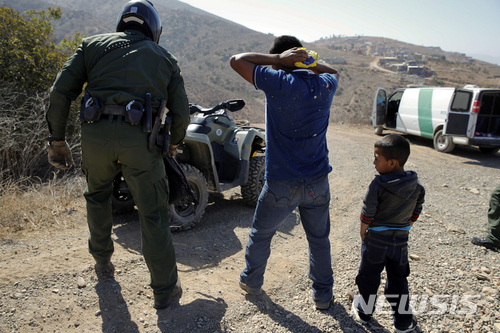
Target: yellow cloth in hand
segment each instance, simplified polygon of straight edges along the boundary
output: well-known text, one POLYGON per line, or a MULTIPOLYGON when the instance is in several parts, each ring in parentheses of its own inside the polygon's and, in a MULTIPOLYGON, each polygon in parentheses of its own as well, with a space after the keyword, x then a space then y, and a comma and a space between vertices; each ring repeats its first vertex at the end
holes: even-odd
POLYGON ((301 62, 296 62, 295 65, 296 67, 301 68, 307 68, 316 66, 317 62, 319 58, 317 52, 310 50, 306 50, 306 48, 302 47, 298 49, 300 49, 305 50, 307 53, 309 57, 305 60, 301 62))

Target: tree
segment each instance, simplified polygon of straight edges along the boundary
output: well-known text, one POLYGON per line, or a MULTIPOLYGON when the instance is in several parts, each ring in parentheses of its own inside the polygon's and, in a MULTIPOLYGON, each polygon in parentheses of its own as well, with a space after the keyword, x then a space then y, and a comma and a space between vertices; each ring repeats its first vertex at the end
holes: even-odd
POLYGON ((59 20, 62 16, 60 8, 37 12, 32 9, 22 14, 7 7, 0 7, 0 79, 7 82, 15 83, 17 87, 28 92, 44 91, 50 87, 57 73, 69 55, 67 47, 71 47, 78 41, 72 42, 67 40, 60 46, 56 45, 53 35, 53 29, 50 20, 59 20))
MULTIPOLYGON (((42 178, 47 175, 48 167, 45 149, 46 145, 45 139, 48 133, 44 115, 48 91, 60 69, 68 57, 81 42, 81 36, 77 33, 73 39, 64 39, 60 44, 56 45, 50 20, 60 19, 62 15, 60 9, 50 9, 46 12, 27 11, 23 14, 6 7, 0 7, 0 172, 0 184, 5 180, 22 179, 38 176, 42 178)), ((77 107, 73 106, 73 111, 68 122, 68 135, 74 145, 78 145, 78 116, 77 107)))

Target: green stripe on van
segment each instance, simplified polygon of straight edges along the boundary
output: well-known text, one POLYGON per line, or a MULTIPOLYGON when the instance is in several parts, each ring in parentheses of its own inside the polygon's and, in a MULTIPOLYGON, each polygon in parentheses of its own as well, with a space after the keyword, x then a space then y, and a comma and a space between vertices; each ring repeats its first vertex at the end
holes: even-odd
POLYGON ((419 93, 418 102, 418 117, 420 132, 423 137, 431 138, 433 137, 432 114, 432 101, 433 89, 421 89, 419 93))

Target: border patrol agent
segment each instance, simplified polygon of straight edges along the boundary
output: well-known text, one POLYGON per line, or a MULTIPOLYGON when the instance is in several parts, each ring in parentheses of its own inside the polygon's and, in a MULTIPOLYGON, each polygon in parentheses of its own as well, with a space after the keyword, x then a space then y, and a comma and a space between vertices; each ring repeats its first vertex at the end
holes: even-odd
POLYGON ((482 246, 488 249, 496 251, 500 251, 500 185, 498 185, 493 191, 490 197, 489 209, 487 214, 489 223, 488 234, 484 237, 472 237, 471 240, 472 244, 479 246, 482 246))
POLYGON ((81 112, 82 168, 88 182, 84 194, 87 204, 87 217, 90 233, 88 242, 89 250, 96 262, 95 268, 98 274, 113 274, 114 268, 110 260, 114 250, 111 234, 112 230, 112 180, 119 160, 122 165, 122 172, 134 198, 139 213, 143 254, 151 275, 150 285, 154 292, 155 308, 160 309, 168 307, 181 290, 168 218, 168 185, 160 147, 154 146, 153 150, 148 149, 148 134, 145 128, 146 114, 144 104, 148 104, 147 93, 150 97, 151 116, 157 114, 162 99, 165 99, 171 120, 170 154, 175 156, 177 144, 183 140, 189 121, 189 107, 183 79, 176 58, 158 44, 162 30, 160 18, 152 3, 147 0, 134 0, 125 4, 118 17, 116 33, 98 35, 83 39, 82 43, 59 72, 50 93, 50 103, 46 116, 50 133, 48 151, 49 162, 58 168, 67 169, 73 162, 69 147, 65 140, 65 131, 70 105, 80 94, 85 82, 87 86, 81 112))

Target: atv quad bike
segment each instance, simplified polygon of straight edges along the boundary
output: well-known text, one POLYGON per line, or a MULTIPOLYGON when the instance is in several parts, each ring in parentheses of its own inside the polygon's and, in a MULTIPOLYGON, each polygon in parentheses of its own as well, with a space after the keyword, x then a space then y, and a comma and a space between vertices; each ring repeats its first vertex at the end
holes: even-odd
MULTIPOLYGON (((265 159, 265 137, 263 129, 251 126, 239 125, 229 116, 228 111, 235 112, 241 110, 245 104, 243 100, 229 100, 221 103, 211 108, 206 109, 190 103, 190 114, 195 114, 188 127, 186 135, 182 143, 178 145, 178 153, 176 157, 182 168, 190 185, 194 192, 198 203, 196 204, 190 200, 185 200, 170 206, 170 225, 172 230, 186 230, 191 228, 201 220, 208 202, 208 192, 219 193, 241 185, 241 194, 245 203, 255 206, 264 183, 265 159)), ((121 213, 132 210, 134 206, 133 198, 119 168, 116 173, 113 182, 113 213, 121 213)))

